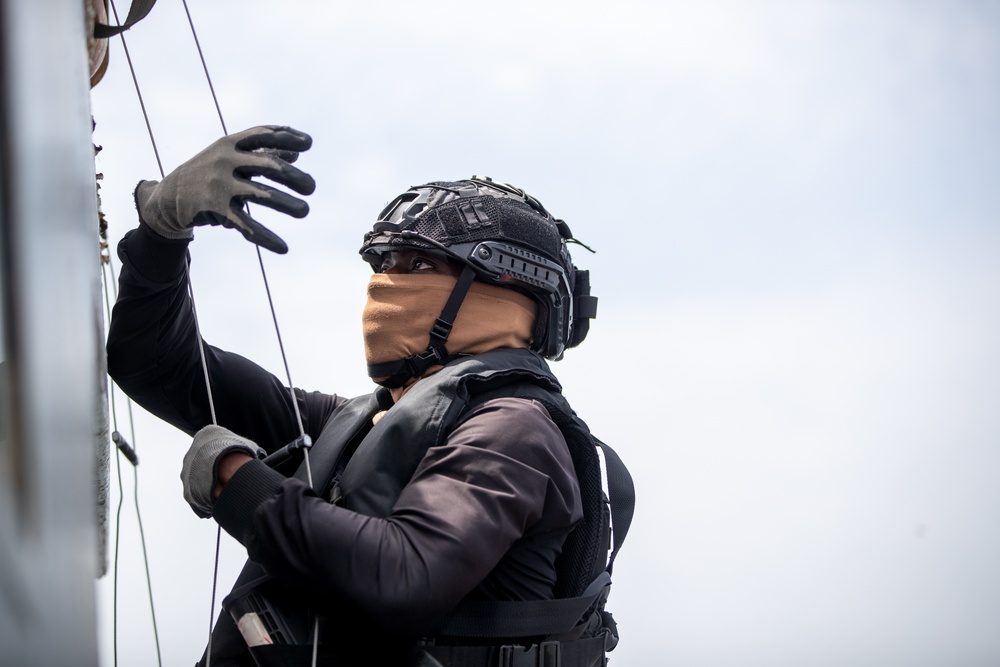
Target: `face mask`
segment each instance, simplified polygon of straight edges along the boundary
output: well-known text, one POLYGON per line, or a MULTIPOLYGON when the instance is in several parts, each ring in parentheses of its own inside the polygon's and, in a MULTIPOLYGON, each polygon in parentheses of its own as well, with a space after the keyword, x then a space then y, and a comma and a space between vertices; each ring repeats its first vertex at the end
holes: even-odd
MULTIPOLYGON (((394 361, 426 350, 430 340, 430 333, 456 283, 456 277, 436 274, 376 274, 371 277, 367 291, 367 302, 362 315, 366 360, 370 364, 394 361)), ((477 354, 500 348, 530 348, 536 312, 536 304, 531 298, 513 290, 474 281, 460 308, 446 346, 449 353, 477 354)))

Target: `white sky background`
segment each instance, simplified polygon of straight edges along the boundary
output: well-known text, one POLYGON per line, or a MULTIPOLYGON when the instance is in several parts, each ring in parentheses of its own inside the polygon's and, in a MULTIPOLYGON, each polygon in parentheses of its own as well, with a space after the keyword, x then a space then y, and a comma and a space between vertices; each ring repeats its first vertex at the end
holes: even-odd
MULTIPOLYGON (((381 206, 411 184, 484 174, 525 187, 599 252, 576 251, 577 264, 591 269, 601 312, 587 341, 555 366, 571 401, 597 434, 615 446, 633 472, 639 496, 635 522, 618 564, 611 604, 623 636, 611 664, 693 667, 827 665, 979 666, 1000 664, 1000 419, 1000 262, 1000 4, 982 2, 333 3, 189 0, 229 131, 264 123, 288 124, 312 133, 315 146, 299 162, 319 183, 306 221, 254 212, 290 244, 288 256, 264 256, 294 380, 298 386, 353 395, 368 391, 359 332, 367 270, 355 252, 381 206)), ((178 472, 189 438, 136 409, 140 494, 164 665, 193 665, 207 639, 215 533, 213 523, 197 519, 182 500, 178 472)), ((171 170, 221 134, 180 2, 164 0, 127 37, 165 167, 171 170)), ((232 230, 200 229, 192 249, 194 285, 203 333, 210 342, 243 353, 283 376, 254 250, 232 230)), ((113 43, 110 71, 93 93, 103 201, 114 242, 135 223, 130 190, 157 172, 119 41, 113 43)), ((129 471, 125 471, 118 595, 118 663, 156 664, 129 471)), ((111 575, 99 582, 102 664, 113 664, 111 575)), ((219 599, 242 564, 242 547, 224 537, 219 599)), ((119 393, 119 429, 126 419, 119 393)))

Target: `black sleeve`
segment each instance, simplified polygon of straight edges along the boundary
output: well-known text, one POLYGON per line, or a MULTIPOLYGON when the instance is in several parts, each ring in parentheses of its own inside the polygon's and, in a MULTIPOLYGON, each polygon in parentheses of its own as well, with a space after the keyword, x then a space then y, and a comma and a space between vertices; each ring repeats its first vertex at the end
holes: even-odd
MULTIPOLYGON (((114 307, 107 340, 108 372, 125 393, 147 410, 191 435, 212 421, 193 312, 188 291, 186 264, 188 242, 165 239, 142 224, 123 238, 117 250, 122 263, 117 301, 114 307)), ((275 376, 243 357, 206 344, 204 348, 217 422, 272 452, 300 435, 290 393, 275 376)), ((315 439, 326 419, 342 399, 322 393, 295 391, 306 431, 315 439)))
POLYGON ((298 479, 283 479, 258 461, 248 462, 232 477, 215 503, 214 516, 223 527, 246 546, 250 557, 279 579, 308 592, 316 605, 344 605, 357 609, 383 630, 393 632, 418 632, 444 614, 487 577, 517 541, 527 536, 556 539, 556 551, 582 513, 579 488, 565 440, 542 406, 527 399, 506 398, 490 401, 473 411, 440 446, 430 448, 387 518, 372 518, 326 502, 298 479))

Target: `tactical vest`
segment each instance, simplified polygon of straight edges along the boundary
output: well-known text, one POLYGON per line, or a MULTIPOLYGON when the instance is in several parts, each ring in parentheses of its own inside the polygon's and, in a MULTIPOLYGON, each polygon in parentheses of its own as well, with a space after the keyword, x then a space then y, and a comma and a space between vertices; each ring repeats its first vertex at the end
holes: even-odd
MULTIPOLYGON (((387 390, 352 399, 333 412, 311 451, 310 459, 316 491, 342 507, 373 517, 386 517, 429 448, 443 443, 461 417, 477 405, 497 397, 523 397, 539 401, 565 436, 580 484, 585 517, 569 535, 557 563, 556 600, 518 602, 462 601, 416 649, 419 664, 476 667, 516 665, 604 665, 604 649, 612 649, 618 638, 613 622, 602 607, 610 585, 608 498, 603 494, 597 446, 605 447, 605 459, 621 493, 622 512, 616 511, 615 555, 629 524, 634 497, 629 476, 615 453, 594 438, 560 393, 561 387, 540 356, 528 350, 501 349, 457 360, 416 384, 393 406, 387 390), (391 409, 372 427, 374 414, 392 405, 391 409)), ((289 615, 286 610, 260 608, 275 602, 262 597, 257 582, 236 588, 224 604, 236 621, 249 609, 268 616, 289 615)), ((289 646, 310 643, 311 623, 273 619, 278 636, 289 646)), ((273 646, 264 651, 250 650, 259 665, 292 664, 260 656, 277 654, 273 646)), ((295 475, 304 479, 302 468, 295 475)))

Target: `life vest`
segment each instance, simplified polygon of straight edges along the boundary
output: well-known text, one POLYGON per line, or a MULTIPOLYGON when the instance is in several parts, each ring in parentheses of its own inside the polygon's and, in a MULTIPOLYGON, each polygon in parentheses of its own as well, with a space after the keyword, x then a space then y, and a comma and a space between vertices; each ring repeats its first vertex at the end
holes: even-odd
MULTIPOLYGON (((598 447, 603 447, 618 488, 625 486, 624 512, 616 517, 615 554, 627 529, 634 497, 630 477, 615 453, 594 438, 561 394, 561 387, 540 355, 527 350, 502 349, 460 359, 417 383, 373 426, 373 415, 392 404, 386 389, 347 401, 332 414, 309 454, 316 490, 336 504, 368 516, 386 517, 429 448, 443 443, 461 417, 477 405, 497 397, 524 397, 539 401, 565 436, 581 487, 585 517, 569 535, 557 563, 556 600, 520 601, 463 601, 430 634, 412 646, 413 664, 476 667, 499 665, 604 665, 604 653, 617 643, 617 631, 604 605, 610 585, 608 499, 603 492, 598 447)), ((223 605, 238 624, 247 612, 262 618, 284 646, 251 647, 251 652, 260 667, 291 664, 291 655, 307 655, 303 650, 311 641, 312 622, 300 612, 282 608, 278 587, 268 584, 270 577, 242 577, 223 605)), ((304 478, 301 468, 295 475, 304 478)))

